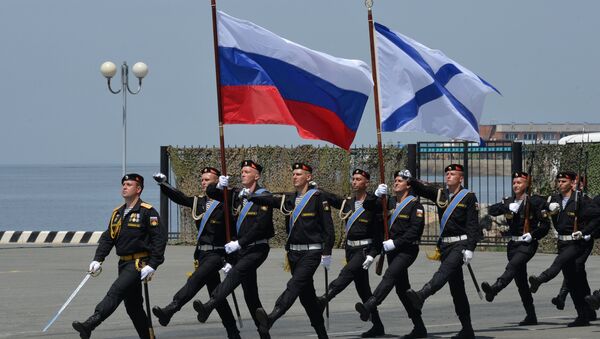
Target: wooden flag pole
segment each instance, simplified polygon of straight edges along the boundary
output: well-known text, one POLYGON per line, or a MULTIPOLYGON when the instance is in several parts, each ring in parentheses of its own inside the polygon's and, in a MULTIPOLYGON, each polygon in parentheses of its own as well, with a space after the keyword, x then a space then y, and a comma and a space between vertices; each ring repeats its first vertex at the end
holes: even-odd
MULTIPOLYGON (((221 169, 222 175, 227 176, 227 171, 225 157, 224 132, 223 121, 222 97, 221 88, 220 68, 219 59, 218 42, 216 8, 216 0, 211 0, 212 21, 213 35, 214 60, 215 64, 217 101, 218 109, 219 136, 221 169)), ((225 225, 226 229, 226 241, 228 242, 231 240, 230 225, 228 195, 228 187, 223 187, 223 197, 225 225)))
MULTIPOLYGON (((384 164, 381 131, 380 106, 379 101, 378 79, 377 74, 377 62, 376 58, 372 12, 373 0, 366 0, 365 4, 368 10, 368 20, 370 43, 370 49, 372 74, 374 85, 374 97, 377 137, 377 144, 379 169, 380 184, 385 184, 385 169, 384 164)), ((384 237, 387 241, 389 237, 388 230, 388 215, 387 196, 383 195, 381 200, 382 202, 384 237)), ((382 252, 376 266, 376 274, 381 275, 384 262, 385 254, 382 249, 382 252)))
MULTIPOLYGON (((213 31, 213 41, 216 85, 218 109, 219 137, 220 149, 220 158, 222 175, 227 176, 227 172, 225 156, 223 117, 222 98, 219 58, 216 7, 216 0, 211 0, 212 25, 213 31)), ((228 198, 228 188, 223 186, 223 202, 225 225, 226 242, 231 241, 229 205, 228 198)), ((234 303, 236 313, 241 327, 243 327, 235 291, 231 292, 234 303)))

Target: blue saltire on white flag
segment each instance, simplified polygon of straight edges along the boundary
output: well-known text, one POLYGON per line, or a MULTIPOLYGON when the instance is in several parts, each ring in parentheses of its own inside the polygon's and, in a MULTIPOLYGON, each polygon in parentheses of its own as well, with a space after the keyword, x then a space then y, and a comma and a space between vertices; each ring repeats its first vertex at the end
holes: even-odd
POLYGON ((485 96, 493 91, 499 92, 490 84, 472 72, 446 56, 441 51, 431 49, 399 33, 392 31, 379 23, 375 23, 377 42, 377 62, 381 103, 381 130, 387 132, 424 132, 461 140, 480 142, 479 128, 478 124, 482 113, 485 96))

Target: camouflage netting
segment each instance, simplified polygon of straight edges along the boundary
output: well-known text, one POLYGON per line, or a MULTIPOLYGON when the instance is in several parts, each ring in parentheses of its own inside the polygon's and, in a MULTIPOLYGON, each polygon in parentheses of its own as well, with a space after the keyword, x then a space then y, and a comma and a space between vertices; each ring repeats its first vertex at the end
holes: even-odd
MULTIPOLYGON (((369 147, 357 148, 347 152, 339 148, 325 147, 302 146, 291 148, 275 146, 263 146, 259 147, 246 147, 226 148, 227 173, 231 176, 230 182, 232 187, 239 186, 239 174, 241 161, 245 159, 251 159, 262 165, 264 169, 262 174, 261 183, 272 192, 290 192, 294 190, 291 181, 291 165, 295 162, 304 162, 312 166, 314 179, 322 189, 341 195, 348 195, 351 190, 350 183, 351 171, 356 167, 364 169, 371 174, 371 185, 370 190, 374 191, 379 181, 379 171, 377 149, 369 147)), ((189 195, 200 195, 200 170, 205 166, 212 166, 220 168, 220 153, 218 148, 183 148, 169 147, 171 166, 176 178, 176 186, 185 193, 189 195)), ((384 149, 385 174, 388 181, 393 176, 393 172, 406 167, 405 149, 391 147, 384 149)), ((187 243, 194 243, 197 233, 191 217, 191 210, 187 208, 181 208, 180 219, 180 240, 187 243)), ((276 228, 276 234, 270 243, 274 246, 282 246, 286 238, 283 215, 278 212, 274 212, 274 221, 276 228)), ((336 209, 333 213, 334 224, 336 228, 336 246, 340 246, 343 227, 336 209)))
MULTIPOLYGON (((305 146, 290 148, 274 146, 228 148, 226 152, 228 168, 227 172, 231 175, 232 186, 239 186, 239 163, 245 159, 251 159, 263 165, 264 169, 261 181, 271 192, 292 191, 290 166, 293 162, 300 161, 311 164, 314 169, 314 178, 321 188, 342 195, 350 194, 350 175, 353 168, 358 167, 369 171, 372 177, 370 190, 373 191, 379 181, 379 174, 377 149, 370 147, 355 148, 349 153, 338 148, 305 146)), ((535 157, 533 169, 533 190, 535 194, 548 195, 554 191, 554 179, 557 171, 568 169, 577 172, 581 164, 582 172, 585 165, 585 154, 589 154, 587 164, 589 194, 593 196, 600 194, 600 144, 586 144, 582 153, 580 144, 568 145, 523 145, 523 169, 527 171, 530 151, 535 149, 535 157)), ((170 160, 175 174, 177 187, 189 195, 200 195, 200 169, 208 165, 220 168, 219 148, 185 148, 169 147, 170 160)), ((384 149, 386 180, 389 183, 395 170, 406 168, 406 148, 389 147, 384 149)), ((189 208, 182 208, 180 215, 180 240, 189 243, 194 242, 196 233, 189 208)), ((281 246, 285 241, 284 219, 281 213, 275 212, 276 235, 272 242, 273 246, 281 246)), ((540 251, 550 253, 557 252, 553 228, 540 244, 540 251)), ((335 209, 333 215, 336 228, 336 245, 341 244, 342 225, 335 209)), ((593 253, 600 253, 599 240, 593 253)))
MULTIPOLYGON (((535 154, 533 170, 533 193, 545 196, 555 193, 554 186, 554 180, 558 171, 567 170, 571 170, 577 172, 581 171, 585 173, 586 161, 586 153, 588 158, 587 162, 588 194, 594 196, 600 194, 600 143, 580 145, 582 144, 555 145, 523 145, 523 169, 527 170, 529 166, 529 155, 532 150, 535 150, 535 154)), ((539 250, 548 253, 557 253, 554 229, 552 228, 549 233, 540 243, 539 250)), ((600 254, 600 241, 596 241, 594 250, 594 254, 600 254)))

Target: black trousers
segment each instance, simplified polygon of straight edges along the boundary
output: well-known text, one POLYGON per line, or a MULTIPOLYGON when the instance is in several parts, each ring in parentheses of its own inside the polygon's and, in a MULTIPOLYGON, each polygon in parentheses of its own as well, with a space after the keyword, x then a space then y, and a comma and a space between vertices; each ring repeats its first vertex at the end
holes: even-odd
POLYGON ((381 281, 373 293, 379 306, 388 295, 395 285, 396 292, 410 319, 421 316, 421 311, 414 308, 406 296, 406 291, 411 288, 408 275, 408 269, 415 260, 419 252, 419 245, 409 245, 402 248, 386 253, 388 263, 388 267, 383 276, 381 281))
MULTIPOLYGON (((224 266, 224 257, 225 253, 222 249, 217 251, 197 251, 195 257, 198 261, 198 267, 182 288, 174 295, 173 300, 178 305, 178 310, 195 296, 205 284, 210 295, 220 283, 219 270, 224 266)), ((228 303, 226 300, 215 307, 225 328, 237 328, 234 316, 228 303)))
POLYGON ((143 307, 142 286, 140 273, 135 267, 135 260, 130 261, 119 261, 118 266, 118 276, 111 286, 103 300, 96 306, 95 312, 100 314, 102 321, 108 318, 117 308, 123 300, 128 315, 132 321, 140 338, 149 338, 149 325, 147 317, 143 307))
POLYGON ((337 295, 343 291, 352 281, 354 281, 357 292, 363 303, 367 301, 372 296, 371 287, 370 289, 368 270, 363 269, 362 265, 366 257, 365 251, 368 246, 350 247, 348 246, 345 251, 347 264, 341 270, 337 278, 330 283, 328 293, 329 299, 333 299, 337 295))
POLYGON ((462 266, 463 266, 463 255, 462 251, 466 249, 466 241, 460 241, 452 243, 442 243, 440 247, 441 253, 441 264, 438 270, 429 282, 432 294, 438 291, 448 282, 450 290, 452 296, 456 314, 458 315, 462 323, 466 318, 470 323, 470 307, 467 295, 465 290, 462 266))
POLYGON ((579 318, 587 319, 586 304, 584 300, 585 295, 585 286, 589 287, 585 270, 585 263, 590 252, 588 251, 584 240, 562 241, 558 239, 558 254, 550 267, 539 275, 539 279, 543 282, 550 281, 562 271, 565 280, 579 318))
POLYGON ((259 244, 240 250, 238 259, 225 278, 222 283, 217 286, 211 294, 211 298, 213 298, 217 304, 223 302, 226 298, 241 283, 244 294, 245 301, 252 317, 258 329, 259 324, 256 318, 256 310, 263 307, 259 298, 257 282, 257 270, 267 258, 270 249, 268 244, 259 244))
POLYGON ((275 304, 275 308, 279 308, 280 312, 285 313, 293 304, 298 297, 309 318, 311 325, 317 332, 321 331, 325 331, 324 319, 319 307, 315 290, 313 277, 321 261, 322 250, 296 251, 290 250, 287 254, 291 269, 292 277, 288 282, 285 291, 280 295, 275 304))
POLYGON ((498 278, 497 283, 499 284, 500 290, 504 288, 514 279, 516 285, 524 307, 527 312, 531 311, 533 303, 533 299, 529 287, 527 279, 527 263, 536 253, 538 246, 538 242, 534 240, 530 243, 519 241, 510 241, 507 246, 507 253, 508 263, 503 274, 498 278))

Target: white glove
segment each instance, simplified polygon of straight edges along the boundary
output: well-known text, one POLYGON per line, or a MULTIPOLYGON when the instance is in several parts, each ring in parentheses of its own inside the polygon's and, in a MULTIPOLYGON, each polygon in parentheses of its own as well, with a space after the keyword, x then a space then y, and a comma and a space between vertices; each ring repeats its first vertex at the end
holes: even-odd
POLYGON ((380 197, 384 195, 387 195, 388 189, 387 185, 385 184, 379 184, 377 190, 376 188, 375 195, 378 197, 380 197))
POLYGON ((150 280, 155 271, 155 269, 148 265, 147 265, 143 267, 141 271, 141 280, 147 279, 150 280))
POLYGON ((310 187, 314 189, 316 189, 318 186, 317 182, 313 181, 310 181, 309 184, 310 187))
POLYGON ((241 246, 240 246, 238 241, 237 240, 235 241, 231 241, 226 244, 225 245, 225 250, 227 254, 228 254, 232 253, 241 249, 241 246))
POLYGON ((521 236, 521 240, 527 243, 530 243, 532 240, 533 239, 530 233, 526 233, 521 236))
POLYGON ((583 235, 581 231, 577 231, 572 233, 572 236, 574 240, 579 240, 583 238, 583 235))
POLYGON ((166 180, 167 179, 165 174, 158 172, 153 175, 154 180, 158 183, 164 183, 166 180))
POLYGON ((226 276, 232 268, 232 265, 228 263, 227 263, 221 268, 221 272, 222 270, 226 276))
POLYGON ((591 239, 591 235, 584 235, 583 237, 584 241, 589 241, 591 239))
POLYGON ((368 270, 372 263, 373 263, 374 259, 372 256, 368 255, 367 255, 365 260, 362 265, 362 266, 364 270, 368 270))
POLYGON ((382 242, 383 246, 385 252, 393 251, 395 249, 395 245, 392 239, 390 239, 382 242))
POLYGON ((100 268, 101 267, 101 263, 97 261, 92 261, 89 266, 89 268, 88 272, 92 273, 96 273, 100 268))
POLYGON ((238 197, 241 199, 248 197, 250 194, 250 190, 248 188, 244 188, 239 192, 238 197))
POLYGON ((324 267, 328 271, 331 265, 331 255, 322 255, 320 265, 324 267))
POLYGON ((520 206, 521 205, 515 202, 513 202, 509 204, 509 210, 514 213, 518 213, 518 211, 520 206))
POLYGON ((216 186, 217 188, 222 190, 224 188, 228 187, 228 184, 229 176, 225 176, 221 175, 222 176, 219 176, 218 182, 216 186))
POLYGON ((467 250, 463 250, 463 260, 464 264, 469 264, 473 257, 473 251, 467 250))
POLYGON ((555 202, 553 202, 549 204, 549 208, 550 212, 554 212, 557 211, 560 207, 559 203, 555 202))

